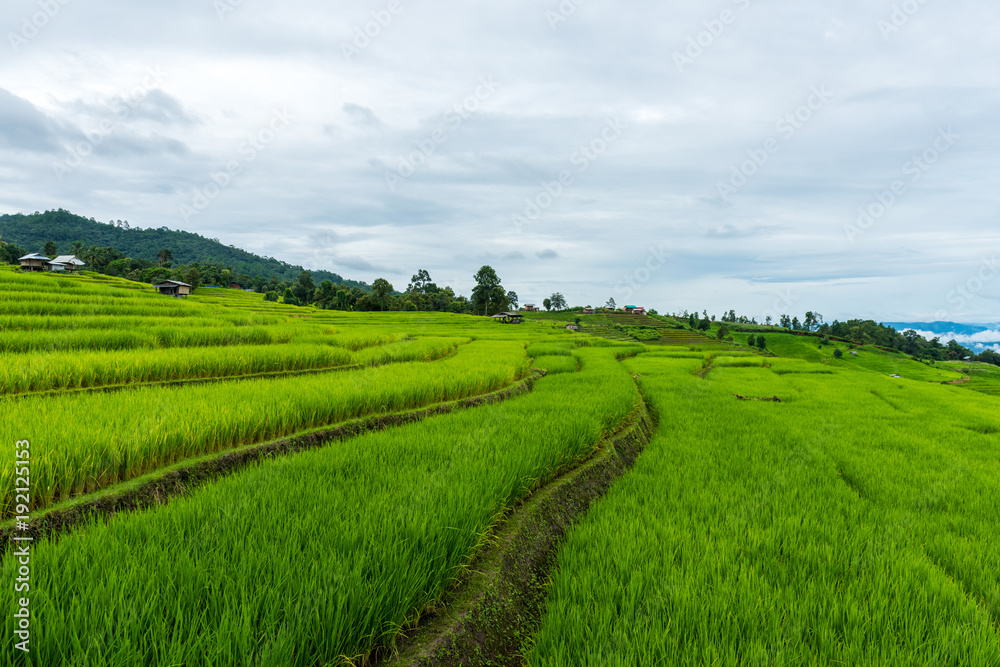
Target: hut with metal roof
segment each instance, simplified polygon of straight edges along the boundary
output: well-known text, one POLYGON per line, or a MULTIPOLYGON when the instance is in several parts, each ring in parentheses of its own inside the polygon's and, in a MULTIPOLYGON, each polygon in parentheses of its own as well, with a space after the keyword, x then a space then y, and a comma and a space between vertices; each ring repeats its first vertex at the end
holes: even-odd
POLYGON ((63 255, 55 258, 48 263, 50 271, 60 271, 73 272, 86 265, 83 261, 73 255, 63 255))
POLYGON ((181 297, 189 295, 192 289, 191 285, 179 281, 167 280, 152 286, 161 294, 177 297, 181 297))
POLYGON ((522 313, 505 311, 491 316, 495 321, 508 324, 518 324, 522 323, 522 313))
POLYGON ((41 272, 48 270, 48 265, 51 260, 47 257, 34 253, 22 257, 18 260, 23 271, 41 272))

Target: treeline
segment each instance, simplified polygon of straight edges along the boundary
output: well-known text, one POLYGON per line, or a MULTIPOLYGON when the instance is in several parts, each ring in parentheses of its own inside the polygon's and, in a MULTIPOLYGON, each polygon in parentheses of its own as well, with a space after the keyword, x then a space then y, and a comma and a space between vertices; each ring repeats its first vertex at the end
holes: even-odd
POLYGON ((474 276, 476 283, 470 298, 456 294, 450 286, 440 287, 433 282, 428 271, 421 269, 413 276, 405 291, 399 294, 388 280, 381 278, 374 280, 370 292, 324 279, 317 286, 311 272, 304 270, 293 284, 277 289, 268 289, 265 294, 265 300, 301 306, 310 305, 323 309, 365 311, 425 311, 464 314, 488 315, 517 307, 518 298, 515 292, 505 290, 494 269, 486 264, 474 276))
MULTIPOLYGON (((72 247, 78 242, 80 248, 96 248, 113 249, 122 255, 116 259, 128 258, 135 262, 159 263, 158 254, 165 249, 169 249, 177 265, 198 264, 210 272, 213 266, 220 271, 228 268, 235 275, 245 276, 244 283, 258 277, 268 282, 273 276, 278 282, 293 283, 304 268, 269 257, 262 257, 246 251, 194 233, 161 227, 157 229, 145 229, 131 226, 127 220, 113 220, 106 223, 76 215, 61 209, 41 213, 0 215, 0 236, 20 252, 13 259, 32 252, 42 252, 46 242, 53 241, 61 253, 74 254, 72 247)), ((334 272, 318 270, 312 272, 315 280, 326 280, 351 287, 368 288, 365 283, 346 279, 334 272)))
POLYGON ((870 320, 853 319, 842 322, 836 320, 828 324, 820 313, 808 311, 801 321, 796 317, 781 315, 775 322, 771 316, 766 317, 763 323, 758 323, 756 319, 737 315, 733 309, 724 314, 721 321, 731 330, 744 332, 753 331, 780 330, 850 342, 859 345, 870 345, 910 355, 916 359, 939 361, 967 359, 1000 366, 1000 354, 988 350, 978 354, 954 340, 943 343, 939 336, 928 340, 911 328, 901 332, 892 327, 870 320))

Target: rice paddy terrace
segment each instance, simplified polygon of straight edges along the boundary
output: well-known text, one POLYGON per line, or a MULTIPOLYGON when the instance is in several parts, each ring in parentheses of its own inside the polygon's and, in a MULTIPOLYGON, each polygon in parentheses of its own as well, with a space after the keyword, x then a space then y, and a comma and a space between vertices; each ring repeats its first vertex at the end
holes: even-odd
POLYGON ((664 325, 648 345, 620 333, 635 321, 586 315, 581 323, 621 340, 570 332, 549 317, 506 326, 484 318, 434 313, 351 313, 269 304, 258 294, 202 287, 183 301, 155 294, 147 286, 93 275, 24 275, 0 268, 0 429, 8 445, 0 454, 0 530, 6 539, 0 568, 8 638, 0 665, 859 665, 1000 665, 1000 544, 994 538, 1000 504, 1000 397, 968 385, 997 386, 987 370, 935 367, 865 348, 843 358, 810 340, 768 334, 768 354, 664 325), (28 632, 29 654, 12 646, 28 632), (14 592, 26 567, 28 588, 14 592))

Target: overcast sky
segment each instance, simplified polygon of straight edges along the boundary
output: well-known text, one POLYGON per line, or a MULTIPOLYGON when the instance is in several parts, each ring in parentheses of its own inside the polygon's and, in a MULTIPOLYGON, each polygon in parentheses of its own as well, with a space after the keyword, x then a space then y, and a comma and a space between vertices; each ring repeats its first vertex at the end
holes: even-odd
POLYGON ((730 308, 749 316, 817 310, 828 319, 999 321, 1000 280, 997 184, 1000 179, 1000 6, 994 0, 805 0, 626 1, 576 0, 359 0, 179 0, 141 3, 122 0, 4 0, 0 54, 0 212, 29 212, 61 207, 90 218, 193 231, 262 254, 368 281, 384 276, 400 290, 418 269, 468 295, 475 270, 488 262, 524 304, 561 290, 571 305, 601 305, 608 299, 670 311, 696 309, 719 315, 730 308))

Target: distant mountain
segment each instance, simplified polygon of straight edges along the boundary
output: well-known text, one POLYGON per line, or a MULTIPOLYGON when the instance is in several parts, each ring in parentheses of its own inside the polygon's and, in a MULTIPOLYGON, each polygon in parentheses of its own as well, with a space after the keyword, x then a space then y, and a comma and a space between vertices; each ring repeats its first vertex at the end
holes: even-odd
POLYGON ((1000 350, 1000 324, 967 324, 937 321, 928 323, 924 322, 885 322, 886 326, 891 326, 900 331, 912 329, 929 339, 938 336, 944 344, 953 339, 959 343, 978 352, 987 349, 1000 350))
MULTIPOLYGON (((0 215, 0 239, 16 244, 27 252, 41 252, 46 241, 55 241, 60 253, 69 253, 71 244, 80 240, 84 246, 92 245, 115 248, 133 259, 144 259, 156 262, 158 253, 165 248, 171 251, 175 265, 197 262, 229 266, 236 273, 269 278, 273 275, 284 281, 294 281, 304 268, 272 258, 260 256, 190 232, 169 229, 165 227, 147 229, 103 223, 59 209, 42 213, 0 215)), ((337 273, 320 270, 312 270, 313 279, 316 284, 328 279, 337 284, 368 288, 366 283, 345 279, 337 273)))

